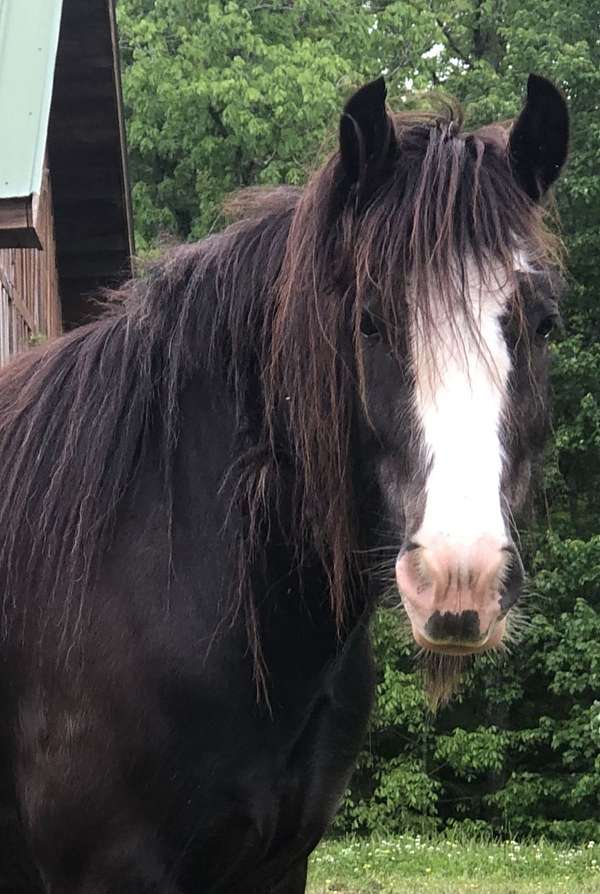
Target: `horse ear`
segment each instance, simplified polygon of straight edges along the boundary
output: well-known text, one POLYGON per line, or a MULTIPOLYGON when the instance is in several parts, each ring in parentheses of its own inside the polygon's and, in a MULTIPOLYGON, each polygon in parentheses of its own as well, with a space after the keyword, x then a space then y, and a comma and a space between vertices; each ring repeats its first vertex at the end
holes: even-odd
POLYGON ((549 80, 530 73, 528 80, 525 106, 513 127, 509 139, 509 148, 511 164, 515 176, 521 187, 534 201, 538 201, 558 177, 567 157, 569 137, 569 117, 566 102, 559 90, 549 80))
POLYGON ((370 168, 379 168, 390 156, 395 146, 395 138, 393 124, 387 113, 385 103, 387 92, 384 78, 380 77, 361 88, 348 100, 340 121, 340 152, 343 166, 346 174, 351 183, 361 180, 370 168))

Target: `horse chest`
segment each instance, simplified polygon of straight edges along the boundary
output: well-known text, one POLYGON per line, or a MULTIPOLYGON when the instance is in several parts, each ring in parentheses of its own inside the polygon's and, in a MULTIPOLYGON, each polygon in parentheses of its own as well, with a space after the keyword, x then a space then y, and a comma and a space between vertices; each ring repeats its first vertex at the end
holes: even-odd
POLYGON ((311 851, 328 827, 346 787, 362 742, 372 702, 373 683, 370 647, 366 631, 362 628, 315 686, 305 691, 303 700, 298 692, 287 692, 291 702, 274 707, 272 716, 251 727, 241 715, 231 728, 231 735, 218 758, 218 770, 212 774, 218 782, 207 785, 212 773, 202 759, 195 771, 202 777, 204 788, 202 796, 191 808, 196 829, 203 827, 204 835, 196 839, 190 862, 190 877, 205 877, 209 892, 237 890, 238 883, 244 891, 258 891, 311 851), (210 864, 206 863, 206 854, 211 854, 210 864))

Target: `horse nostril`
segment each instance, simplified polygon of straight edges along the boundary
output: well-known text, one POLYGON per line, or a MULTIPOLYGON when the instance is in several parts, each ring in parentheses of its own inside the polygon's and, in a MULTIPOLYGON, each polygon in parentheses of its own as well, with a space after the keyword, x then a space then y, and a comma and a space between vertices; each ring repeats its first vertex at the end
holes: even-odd
POLYGON ((425 632, 432 641, 457 641, 463 643, 480 641, 481 637, 479 613, 474 610, 466 610, 459 613, 437 611, 432 614, 425 625, 425 632))
POLYGON ((510 562, 504 582, 500 601, 501 617, 505 617, 508 612, 518 599, 521 591, 525 576, 524 568, 519 554, 516 548, 512 545, 503 548, 503 551, 510 554, 510 562))

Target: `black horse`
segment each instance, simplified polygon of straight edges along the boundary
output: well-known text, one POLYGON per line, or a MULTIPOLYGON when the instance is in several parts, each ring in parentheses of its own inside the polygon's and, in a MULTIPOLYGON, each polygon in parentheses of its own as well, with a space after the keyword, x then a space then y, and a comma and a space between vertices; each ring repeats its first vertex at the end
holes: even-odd
POLYGON ((0 890, 12 894, 276 894, 299 894, 305 890, 307 857, 326 830, 352 772, 373 703, 373 669, 367 624, 385 582, 372 569, 387 555, 416 640, 423 649, 433 699, 444 697, 463 656, 499 646, 523 576, 510 531, 546 432, 546 340, 557 314, 557 246, 544 222, 540 199, 558 175, 567 153, 568 119, 564 100, 550 83, 532 75, 524 108, 515 124, 464 133, 458 111, 412 117, 388 114, 382 78, 350 98, 341 120, 339 149, 305 188, 245 193, 235 202, 238 219, 223 233, 178 249, 116 295, 109 315, 15 361, 0 376, 0 566, 2 622, 0 677, 0 890))

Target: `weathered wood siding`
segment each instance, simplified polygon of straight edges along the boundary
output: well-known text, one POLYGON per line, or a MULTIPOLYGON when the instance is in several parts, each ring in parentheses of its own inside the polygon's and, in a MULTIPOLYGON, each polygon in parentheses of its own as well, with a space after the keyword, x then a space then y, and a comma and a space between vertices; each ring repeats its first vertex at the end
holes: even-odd
POLYGON ((17 353, 45 339, 54 337, 61 333, 61 309, 59 297, 50 178, 46 169, 42 191, 36 211, 36 228, 43 246, 43 251, 32 249, 0 249, 0 365, 4 364, 17 353))

